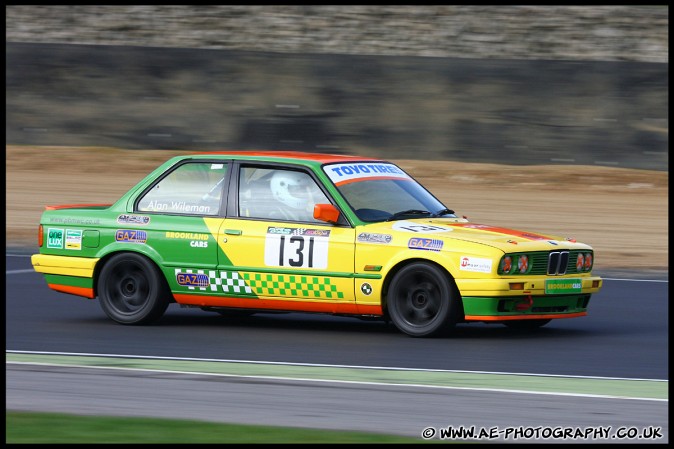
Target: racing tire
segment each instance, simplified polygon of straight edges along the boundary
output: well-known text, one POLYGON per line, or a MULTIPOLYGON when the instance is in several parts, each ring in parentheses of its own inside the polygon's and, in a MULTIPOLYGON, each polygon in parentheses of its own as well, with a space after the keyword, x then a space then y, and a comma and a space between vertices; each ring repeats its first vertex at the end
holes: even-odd
POLYGON ((392 322, 399 330, 413 337, 429 337, 448 333, 457 322, 460 298, 457 291, 446 272, 434 265, 422 262, 415 262, 404 267, 394 275, 387 293, 387 311, 392 322))
POLYGON ((111 257, 102 268, 98 278, 97 289, 101 307, 108 317, 119 323, 129 325, 147 324, 157 320, 163 315, 169 304, 170 291, 164 278, 159 269, 148 259, 141 255, 133 253, 120 253, 111 257))
POLYGON ((530 320, 521 320, 503 321, 503 324, 507 327, 514 329, 523 330, 530 330, 539 328, 549 323, 552 319, 532 319, 530 320))

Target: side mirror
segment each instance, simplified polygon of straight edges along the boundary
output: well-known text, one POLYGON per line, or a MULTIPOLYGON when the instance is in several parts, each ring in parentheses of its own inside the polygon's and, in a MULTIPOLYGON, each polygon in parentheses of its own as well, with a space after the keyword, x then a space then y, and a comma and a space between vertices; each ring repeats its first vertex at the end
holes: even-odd
POLYGON ((330 204, 317 204, 314 206, 313 217, 316 219, 327 222, 332 223, 337 223, 340 213, 338 209, 334 205, 330 204))

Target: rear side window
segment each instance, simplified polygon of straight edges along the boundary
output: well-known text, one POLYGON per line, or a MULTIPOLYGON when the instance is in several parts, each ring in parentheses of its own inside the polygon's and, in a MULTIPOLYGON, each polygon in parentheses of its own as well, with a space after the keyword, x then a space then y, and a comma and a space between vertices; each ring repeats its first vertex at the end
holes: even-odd
POLYGON ((179 215, 195 215, 214 216, 219 214, 225 186, 225 178, 227 173, 228 165, 224 163, 202 162, 189 162, 179 166, 159 181, 148 191, 142 197, 138 202, 136 210, 140 212, 155 212, 179 215))

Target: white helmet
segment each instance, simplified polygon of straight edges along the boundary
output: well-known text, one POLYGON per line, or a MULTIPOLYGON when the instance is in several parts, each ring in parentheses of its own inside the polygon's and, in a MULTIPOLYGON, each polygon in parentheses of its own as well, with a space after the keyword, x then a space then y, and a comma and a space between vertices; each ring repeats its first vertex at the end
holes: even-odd
POLYGON ((273 176, 270 182, 271 191, 275 199, 294 209, 305 209, 309 200, 309 195, 308 188, 311 185, 309 177, 305 174, 299 172, 287 171, 278 171, 273 176))

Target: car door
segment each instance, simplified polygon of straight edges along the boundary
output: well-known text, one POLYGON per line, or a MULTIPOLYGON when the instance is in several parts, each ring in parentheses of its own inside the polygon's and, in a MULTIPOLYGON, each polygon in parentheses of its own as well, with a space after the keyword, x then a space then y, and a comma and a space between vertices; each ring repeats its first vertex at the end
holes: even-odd
POLYGON ((230 164, 212 160, 201 160, 195 159, 182 162, 174 167, 139 196, 134 206, 134 214, 121 215, 117 220, 120 226, 117 232, 117 240, 129 240, 141 238, 155 253, 171 289, 175 293, 211 293, 218 261, 216 236, 212 234, 206 222, 208 218, 221 222, 224 209, 226 196, 224 192, 227 182, 230 164))
POLYGON ((313 218, 313 205, 331 203, 326 194, 308 171, 268 165, 242 164, 238 171, 237 193, 235 203, 229 209, 235 215, 224 220, 218 231, 218 244, 221 249, 218 270, 226 275, 232 293, 246 299, 239 302, 239 306, 275 309, 332 312, 354 312, 354 229, 346 224, 330 224, 313 218))

